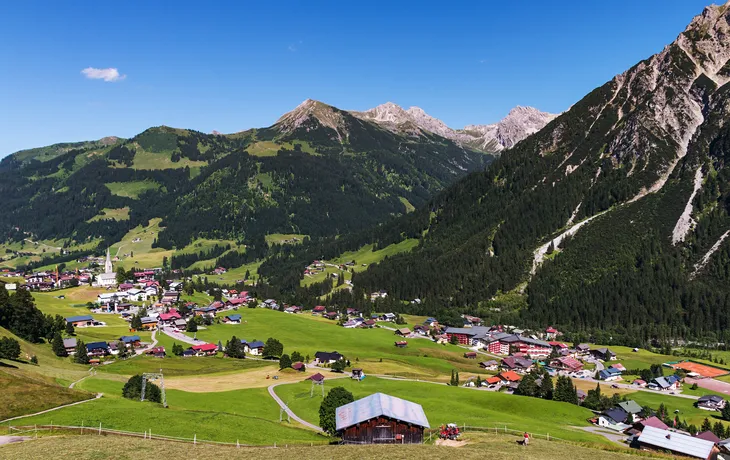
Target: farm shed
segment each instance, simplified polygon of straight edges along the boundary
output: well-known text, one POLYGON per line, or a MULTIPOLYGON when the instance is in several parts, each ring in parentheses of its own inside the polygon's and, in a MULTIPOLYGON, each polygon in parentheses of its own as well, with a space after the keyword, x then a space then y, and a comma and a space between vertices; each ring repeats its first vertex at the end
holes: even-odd
POLYGON ((341 436, 344 443, 357 444, 419 444, 423 442, 424 428, 431 428, 421 405, 405 400, 380 393, 376 393, 369 396, 337 408, 336 413, 336 427, 341 436))

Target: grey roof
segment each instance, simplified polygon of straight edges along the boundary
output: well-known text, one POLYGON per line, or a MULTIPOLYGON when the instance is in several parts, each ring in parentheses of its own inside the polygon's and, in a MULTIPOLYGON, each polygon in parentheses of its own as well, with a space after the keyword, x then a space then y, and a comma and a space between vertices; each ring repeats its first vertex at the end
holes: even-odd
POLYGON ((698 402, 702 403, 703 402, 711 402, 717 404, 721 403, 724 399, 722 397, 715 395, 704 395, 698 399, 698 402))
POLYGON ((618 404, 622 409, 628 413, 635 414, 641 413, 640 412, 644 409, 639 404, 632 400, 628 400, 628 401, 621 402, 618 404))
POLYGON ((603 415, 610 418, 618 423, 622 423, 626 421, 628 414, 623 409, 618 407, 614 407, 603 412, 603 415))
POLYGON ((671 431, 658 429, 647 425, 642 432, 638 439, 640 443, 698 458, 707 459, 711 453, 715 444, 714 442, 708 441, 671 431))
POLYGON ((336 408, 336 429, 341 430, 351 426, 371 419, 380 416, 396 419, 426 428, 431 428, 421 405, 405 400, 380 393, 376 393, 340 407, 336 408))
POLYGON ((93 319, 94 318, 90 315, 80 315, 78 316, 73 316, 65 318, 67 323, 68 322, 75 322, 88 321, 92 321, 93 319))
POLYGON ((67 339, 63 339, 63 344, 65 348, 69 348, 76 347, 77 345, 77 339, 75 338, 65 338, 67 339))
POLYGON ((462 334, 470 336, 474 338, 483 338, 488 336, 490 327, 480 326, 475 326, 467 328, 462 328, 448 327, 445 331, 445 333, 450 334, 462 334))

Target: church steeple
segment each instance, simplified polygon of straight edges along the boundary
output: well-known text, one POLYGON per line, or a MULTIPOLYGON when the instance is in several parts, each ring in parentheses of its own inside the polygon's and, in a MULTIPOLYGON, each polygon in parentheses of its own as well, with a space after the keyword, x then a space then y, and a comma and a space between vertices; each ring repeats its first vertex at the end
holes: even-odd
POLYGON ((107 250, 105 265, 105 273, 110 274, 108 273, 113 273, 113 268, 110 256, 110 250, 108 247, 107 250))

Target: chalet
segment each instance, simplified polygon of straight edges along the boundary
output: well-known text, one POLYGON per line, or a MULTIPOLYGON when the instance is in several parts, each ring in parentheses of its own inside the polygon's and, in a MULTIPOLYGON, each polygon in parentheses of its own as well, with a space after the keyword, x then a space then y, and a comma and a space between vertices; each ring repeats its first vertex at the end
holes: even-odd
POLYGON ((158 346, 145 351, 145 354, 154 356, 155 357, 160 358, 164 358, 166 355, 165 348, 161 346, 158 346))
POLYGON ((405 400, 380 393, 376 393, 340 407, 336 408, 336 428, 344 443, 363 444, 421 444, 424 440, 424 429, 431 428, 421 405, 405 400))
POLYGON ((355 328, 359 326, 361 324, 357 320, 351 319, 342 324, 344 328, 355 328))
POLYGON ((79 316, 74 316, 65 318, 66 322, 71 324, 75 327, 81 327, 92 326, 94 322, 93 316, 89 315, 81 315, 79 316))
POLYGON ((502 381, 499 377, 495 376, 492 376, 485 379, 484 382, 489 388, 493 388, 500 384, 502 381))
POLYGON ((515 334, 509 334, 501 332, 494 333, 488 332, 486 334, 474 337, 480 344, 491 353, 496 354, 508 355, 516 351, 532 357, 548 357, 552 351, 552 347, 547 342, 515 334))
POLYGON ((67 339, 63 339, 63 344, 67 354, 74 354, 76 349, 77 343, 77 339, 75 338, 65 338, 67 339))
POLYGON ((121 348, 124 347, 124 344, 120 342, 110 342, 108 343, 109 349, 109 353, 113 355, 118 355, 121 348))
POLYGON ((642 420, 640 420, 634 423, 633 427, 637 432, 642 432, 646 426, 656 428, 662 430, 668 430, 669 427, 656 416, 652 416, 642 420))
POLYGON ((719 450, 715 442, 709 441, 677 432, 669 431, 647 426, 635 440, 634 445, 639 448, 667 452, 677 455, 707 460, 716 458, 719 450))
POLYGON ((348 307, 346 310, 346 314, 350 316, 360 316, 360 311, 354 308, 348 307))
POLYGON ((477 357, 477 353, 475 352, 466 352, 463 354, 464 358, 471 359, 476 359, 477 357))
POLYGON ((222 321, 227 324, 240 324, 241 322, 242 316, 239 314, 232 314, 224 317, 222 321))
POLYGON ((502 369, 509 371, 522 372, 527 372, 533 367, 534 363, 532 360, 526 358, 513 356, 509 356, 501 360, 501 365, 502 369))
POLYGON ((552 327, 548 327, 545 331, 545 338, 549 340, 551 340, 555 338, 560 334, 558 330, 552 327))
POLYGON ((495 370, 498 368, 499 364, 496 360, 490 360, 488 361, 479 363, 480 367, 486 370, 495 370))
POLYGON ((338 312, 334 311, 330 312, 328 312, 323 315, 325 317, 332 320, 336 320, 338 318, 339 314, 338 312))
POLYGON ((625 366, 624 365, 620 363, 617 363, 610 366, 608 367, 616 369, 622 372, 625 372, 626 370, 625 366))
POLYGON ((262 355, 265 344, 263 342, 259 341, 254 341, 248 344, 249 352, 250 354, 255 355, 262 355))
POLYGON ((209 308, 214 308, 216 311, 219 310, 223 309, 225 307, 225 303, 221 301, 213 301, 209 306, 209 308))
POLYGON ((611 367, 598 371, 598 379, 606 381, 611 381, 618 380, 622 379, 622 373, 618 369, 611 367))
POLYGON ((584 343, 585 344, 578 344, 576 347, 576 351, 578 355, 583 356, 590 354, 590 347, 589 345, 584 343))
POLYGON ((178 320, 182 318, 179 312, 175 309, 171 309, 166 313, 161 313, 158 318, 158 322, 161 323, 171 324, 178 320))
POLYGON ((482 320, 481 318, 468 315, 462 315, 462 317, 464 321, 464 326, 466 327, 481 326, 482 324, 482 320))
POLYGON ((172 291, 177 292, 181 292, 183 287, 183 282, 179 281, 177 281, 169 283, 169 290, 172 291))
POLYGON ((607 348, 600 348, 596 349, 590 350, 590 354, 596 359, 606 361, 615 360, 617 355, 607 348))
POLYGON ((151 330, 156 329, 158 325, 158 319, 153 317, 144 317, 140 319, 142 324, 142 329, 151 330))
POLYGON ((583 369, 583 363, 576 359, 568 356, 555 359, 551 361, 551 366, 557 369, 565 370, 571 372, 575 372, 579 371, 583 369))
POLYGON ((109 346, 107 342, 99 341, 101 342, 94 342, 86 344, 87 354, 90 356, 104 356, 110 354, 109 346))
POLYGON ((306 378, 305 380, 310 380, 316 383, 320 383, 324 382, 325 378, 325 376, 318 372, 306 378))
POLYGON ((326 308, 323 306, 315 306, 312 311, 313 314, 322 314, 326 312, 326 308))
POLYGON ((306 369, 306 367, 304 363, 301 362, 297 362, 292 364, 292 369, 293 369, 300 372, 304 372, 306 369))
POLYGON ((129 296, 127 292, 114 292, 110 293, 102 293, 98 295, 97 300, 98 305, 104 305, 115 304, 121 301, 126 301, 129 296))
POLYGON ((424 325, 431 327, 436 327, 439 325, 438 321, 434 318, 433 317, 429 317, 424 321, 424 325))
POLYGON ((197 352, 191 348, 189 348, 185 350, 184 349, 182 357, 189 357, 196 356, 197 354, 197 352))
POLYGON ((395 331, 395 334, 398 335, 405 337, 411 334, 411 331, 407 328, 400 328, 395 331))
POLYGON ((397 341, 394 343, 396 347, 401 348, 405 348, 407 345, 407 341, 397 341))
POLYGON ((381 291, 377 291, 370 294, 370 298, 372 302, 380 298, 386 298, 388 294, 387 293, 386 291, 382 290, 381 291))
POLYGON ((314 356, 317 364, 331 364, 338 361, 344 359, 343 355, 335 351, 331 352, 327 352, 317 351, 314 356))
POLYGON ((719 411, 723 409, 726 405, 726 401, 722 397, 715 395, 706 395, 699 398, 696 403, 696 407, 705 410, 715 411, 719 411))
POLYGON ((208 306, 208 307, 197 308, 193 310, 194 315, 197 316, 213 316, 217 310, 216 308, 212 306, 208 306))
POLYGON ((396 320, 397 316, 396 314, 392 313, 386 313, 382 315, 381 320, 389 322, 393 322, 396 320))
POLYGON ((658 377, 652 380, 648 383, 647 388, 655 390, 666 391, 671 391, 679 389, 681 386, 681 380, 675 375, 671 375, 664 377, 658 377))
POLYGON ((173 304, 179 301, 180 299, 180 292, 174 291, 165 291, 162 296, 160 300, 163 304, 167 304, 168 305, 173 304))
POLYGON ((511 382, 518 382, 520 381, 522 377, 520 375, 513 371, 505 371, 498 374, 497 377, 504 382, 510 383, 511 382))
POLYGON ((561 342, 555 341, 550 341, 549 344, 554 351, 559 352, 562 350, 567 349, 569 348, 567 344, 561 342))
POLYGON ((605 411, 598 416, 597 421, 597 426, 608 428, 615 431, 623 431, 631 427, 625 423, 628 419, 628 413, 619 407, 615 407, 605 411))
POLYGON ((284 311, 286 313, 292 314, 296 314, 300 312, 301 311, 300 307, 296 306, 292 306, 285 308, 284 311))
POLYGON ((702 439, 713 442, 714 443, 718 443, 722 440, 721 439, 711 431, 707 430, 709 431, 704 431, 696 434, 694 437, 697 438, 702 439))
POLYGON ((182 319, 177 319, 172 322, 171 324, 175 327, 179 329, 185 329, 187 325, 187 324, 186 320, 181 318, 182 319))
POLYGON ((197 356, 208 356, 217 354, 218 349, 217 345, 210 343, 205 344, 197 345, 190 347, 195 351, 197 356))
POLYGON ((413 332, 418 335, 427 336, 429 332, 429 330, 428 326, 422 325, 415 325, 413 329, 413 332))
POLYGON ((376 326, 376 321, 374 320, 370 319, 365 321, 360 324, 360 327, 365 328, 372 328, 376 326))
POLYGON ((143 302, 149 300, 149 295, 145 290, 133 288, 127 290, 126 293, 128 295, 127 300, 132 301, 139 302, 143 302))
POLYGON ((643 410, 642 406, 641 406, 633 400, 626 400, 628 401, 623 401, 618 404, 619 409, 620 408, 628 414, 632 414, 635 421, 636 421, 640 414, 643 410))
POLYGON ((641 379, 635 379, 634 381, 633 379, 632 385, 637 386, 642 388, 647 386, 647 382, 641 379))
POLYGON ((132 336, 123 336, 119 338, 120 341, 126 345, 124 346, 131 347, 129 346, 139 347, 141 344, 141 340, 139 336, 138 335, 134 335, 132 336))

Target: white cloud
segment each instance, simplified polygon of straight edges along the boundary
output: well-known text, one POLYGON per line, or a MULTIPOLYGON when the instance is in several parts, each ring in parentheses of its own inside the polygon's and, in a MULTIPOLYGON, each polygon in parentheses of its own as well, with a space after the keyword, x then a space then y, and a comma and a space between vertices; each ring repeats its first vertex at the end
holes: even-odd
POLYGON ((81 73, 85 75, 89 79, 101 79, 107 82, 115 82, 120 81, 126 78, 126 75, 121 75, 117 68, 106 68, 102 69, 98 68, 89 67, 82 70, 81 73))

